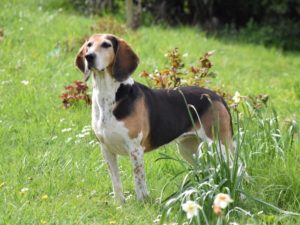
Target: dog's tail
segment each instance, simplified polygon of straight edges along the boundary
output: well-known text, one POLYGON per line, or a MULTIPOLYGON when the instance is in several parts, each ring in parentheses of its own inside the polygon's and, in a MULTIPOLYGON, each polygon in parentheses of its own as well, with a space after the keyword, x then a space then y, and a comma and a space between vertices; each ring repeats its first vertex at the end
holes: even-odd
POLYGON ((230 122, 231 132, 232 138, 234 134, 233 129, 232 115, 231 114, 230 109, 227 104, 223 97, 221 97, 221 100, 229 114, 230 120, 230 122))

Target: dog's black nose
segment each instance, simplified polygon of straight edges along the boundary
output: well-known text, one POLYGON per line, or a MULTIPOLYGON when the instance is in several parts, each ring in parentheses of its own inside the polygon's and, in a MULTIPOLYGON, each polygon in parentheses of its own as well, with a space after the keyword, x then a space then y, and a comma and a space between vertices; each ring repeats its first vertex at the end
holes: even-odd
POLYGON ((89 66, 92 66, 94 64, 95 54, 87 54, 85 57, 87 61, 89 66))

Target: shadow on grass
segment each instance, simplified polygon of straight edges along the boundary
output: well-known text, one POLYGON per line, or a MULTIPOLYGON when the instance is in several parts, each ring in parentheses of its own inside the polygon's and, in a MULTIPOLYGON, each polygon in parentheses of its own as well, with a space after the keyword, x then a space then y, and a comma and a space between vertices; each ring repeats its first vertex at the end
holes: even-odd
POLYGON ((275 48, 282 52, 289 53, 300 53, 300 43, 299 39, 300 35, 300 21, 282 21, 278 23, 272 23, 260 25, 251 22, 246 26, 238 30, 228 25, 221 29, 209 30, 207 32, 207 37, 213 37, 226 43, 247 43, 256 44, 264 46, 268 48, 275 48))

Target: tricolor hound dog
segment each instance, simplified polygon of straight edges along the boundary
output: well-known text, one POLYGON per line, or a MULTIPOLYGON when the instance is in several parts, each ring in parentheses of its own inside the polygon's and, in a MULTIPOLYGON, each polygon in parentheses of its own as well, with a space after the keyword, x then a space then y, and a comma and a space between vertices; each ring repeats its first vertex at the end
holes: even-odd
POLYGON ((207 89, 196 87, 183 87, 176 89, 151 89, 133 80, 130 76, 138 66, 139 59, 128 44, 124 40, 109 34, 97 34, 90 37, 81 48, 76 59, 76 65, 84 74, 86 81, 93 73, 92 116, 92 127, 100 143, 103 156, 108 165, 116 200, 124 201, 123 191, 117 164, 117 155, 129 155, 133 168, 136 194, 138 199, 144 199, 148 194, 145 178, 144 162, 143 155, 148 152, 172 141, 177 138, 179 150, 185 160, 192 162, 192 155, 198 151, 199 139, 196 135, 206 142, 212 140, 213 127, 217 125, 219 130, 222 143, 232 149, 232 131, 231 116, 224 100, 215 93, 207 89), (195 109, 190 111, 195 123, 194 127, 185 101, 195 109))

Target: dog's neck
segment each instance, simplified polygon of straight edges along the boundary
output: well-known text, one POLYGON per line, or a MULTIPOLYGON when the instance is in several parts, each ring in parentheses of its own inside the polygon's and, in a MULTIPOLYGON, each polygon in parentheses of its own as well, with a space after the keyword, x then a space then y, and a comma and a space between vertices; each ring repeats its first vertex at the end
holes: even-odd
POLYGON ((93 78, 93 101, 94 99, 93 104, 97 104, 100 108, 107 108, 107 107, 112 109, 116 99, 116 94, 121 84, 128 85, 132 85, 134 84, 134 80, 130 77, 124 81, 120 82, 113 78, 108 69, 103 70, 105 71, 94 71, 93 78))

